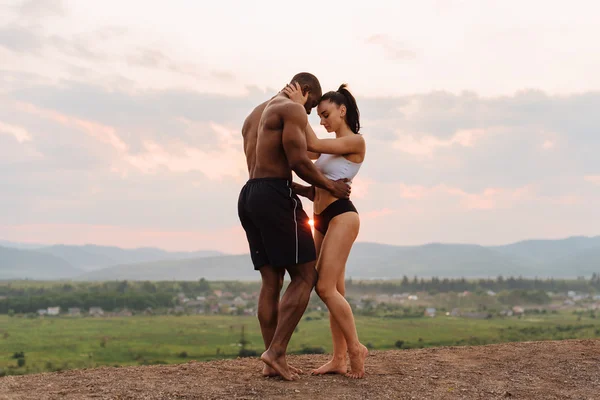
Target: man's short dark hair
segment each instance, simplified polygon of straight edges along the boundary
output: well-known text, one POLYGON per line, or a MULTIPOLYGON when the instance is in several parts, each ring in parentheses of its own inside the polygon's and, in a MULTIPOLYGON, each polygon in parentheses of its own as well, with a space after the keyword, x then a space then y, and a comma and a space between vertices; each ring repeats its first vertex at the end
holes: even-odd
POLYGON ((297 74, 292 78, 291 83, 295 81, 299 83, 302 86, 307 85, 310 89, 310 91, 316 94, 320 97, 322 93, 321 85, 317 77, 310 73, 302 72, 297 74))

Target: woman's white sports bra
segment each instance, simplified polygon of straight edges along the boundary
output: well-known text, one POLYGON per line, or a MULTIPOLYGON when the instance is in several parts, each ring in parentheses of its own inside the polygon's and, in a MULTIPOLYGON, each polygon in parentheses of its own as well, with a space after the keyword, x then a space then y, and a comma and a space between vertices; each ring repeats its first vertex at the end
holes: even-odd
POLYGON ((362 164, 353 162, 341 155, 327 154, 321 154, 315 163, 315 166, 322 172, 324 176, 332 180, 337 180, 347 178, 350 184, 352 180, 357 174, 362 164))

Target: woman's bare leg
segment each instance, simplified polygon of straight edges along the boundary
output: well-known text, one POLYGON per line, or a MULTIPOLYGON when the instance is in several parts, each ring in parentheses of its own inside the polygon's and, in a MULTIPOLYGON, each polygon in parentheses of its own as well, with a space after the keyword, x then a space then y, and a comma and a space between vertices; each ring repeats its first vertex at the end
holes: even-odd
MULTIPOLYGON (((347 350, 346 341, 340 328, 333 316, 329 312, 330 326, 333 343, 333 356, 330 361, 311 372, 316 375, 327 374, 347 374, 347 350)), ((324 236, 319 231, 315 231, 315 243, 318 255, 320 255, 320 251, 324 236)), ((341 293, 345 296, 345 285, 343 273, 340 275, 341 281, 341 287, 338 280, 338 287, 342 289, 341 293)), ((317 271, 319 267, 319 263, 317 261, 317 271)))
POLYGON ((352 311, 350 305, 338 289, 339 280, 344 278, 345 266, 353 244, 359 232, 360 222, 358 214, 353 212, 347 212, 333 218, 321 246, 317 266, 319 277, 316 288, 317 293, 329 309, 330 316, 335 320, 345 339, 350 359, 351 371, 346 375, 355 378, 362 378, 364 374, 364 361, 368 353, 367 349, 359 342, 352 311))

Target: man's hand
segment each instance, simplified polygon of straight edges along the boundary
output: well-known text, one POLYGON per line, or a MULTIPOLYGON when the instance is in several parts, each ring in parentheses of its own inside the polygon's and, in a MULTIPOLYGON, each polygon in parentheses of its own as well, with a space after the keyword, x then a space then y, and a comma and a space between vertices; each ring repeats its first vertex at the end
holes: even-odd
POLYGON ((336 180, 337 181, 332 181, 333 186, 331 191, 330 192, 334 197, 347 199, 350 197, 351 189, 351 187, 345 182, 349 182, 349 179, 345 178, 344 179, 336 180))
POLYGON ((313 186, 305 186, 295 183, 297 182, 292 182, 292 189, 297 195, 305 197, 311 201, 314 201, 315 191, 315 187, 313 186))

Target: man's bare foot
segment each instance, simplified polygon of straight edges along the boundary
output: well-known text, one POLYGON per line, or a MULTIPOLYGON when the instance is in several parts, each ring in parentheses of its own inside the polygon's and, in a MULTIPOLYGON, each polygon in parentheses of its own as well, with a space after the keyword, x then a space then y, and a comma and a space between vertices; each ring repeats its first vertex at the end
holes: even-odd
POLYGON ((288 364, 288 366, 291 372, 295 374, 299 374, 298 375, 303 373, 304 372, 300 369, 292 366, 288 364))
MULTIPOLYGON (((280 375, 272 368, 267 365, 265 365, 263 369, 263 376, 266 377, 275 377, 280 375)), ((303 371, 288 364, 288 366, 290 370, 293 374, 301 374, 303 371)))
POLYGON ((351 370, 346 375, 347 377, 355 379, 360 379, 364 377, 365 373, 364 364, 366 358, 368 354, 368 349, 364 345, 360 344, 358 351, 349 352, 350 358, 350 364, 351 370))
POLYGON ((346 374, 347 370, 346 358, 341 359, 335 357, 327 363, 317 369, 311 371, 312 375, 336 374, 346 374))
POLYGON ((264 367, 262 373, 264 377, 275 377, 280 375, 273 369, 267 365, 264 365, 264 367))
POLYGON ((266 350, 261 356, 261 360, 277 374, 285 380, 290 381, 295 380, 300 378, 296 373, 292 373, 285 359, 285 355, 278 356, 271 350, 266 350))

